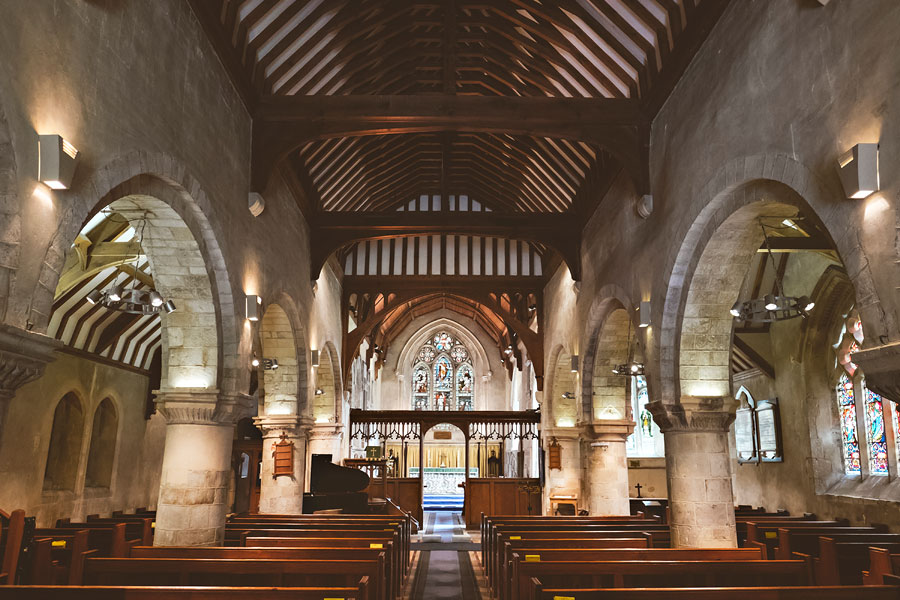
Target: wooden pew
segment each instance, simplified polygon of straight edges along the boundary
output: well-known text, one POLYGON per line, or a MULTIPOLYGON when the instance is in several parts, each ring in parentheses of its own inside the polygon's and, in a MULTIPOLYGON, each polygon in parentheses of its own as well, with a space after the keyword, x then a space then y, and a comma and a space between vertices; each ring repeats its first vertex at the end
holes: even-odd
POLYGON ((89 549, 89 532, 85 530, 61 529, 35 529, 28 576, 23 583, 31 585, 59 585, 63 584, 76 585, 81 581, 84 559, 97 553, 89 549))
POLYGON ((130 538, 126 536, 126 529, 129 525, 125 523, 70 523, 58 522, 57 529, 81 530, 79 529, 89 530, 89 545, 91 549, 96 549, 100 557, 127 557, 131 547, 139 545, 140 539, 136 537, 130 538))
POLYGON ((852 534, 844 536, 823 536, 819 538, 819 556, 813 559, 817 585, 858 585, 862 583, 862 572, 869 569, 869 547, 885 548, 892 552, 900 552, 900 534, 852 534))
POLYGON ((763 560, 762 552, 758 549, 661 549, 657 548, 613 549, 593 549, 529 548, 531 549, 517 549, 511 553, 508 568, 500 570, 503 575, 499 579, 498 598, 508 600, 515 598, 510 582, 515 581, 513 574, 521 570, 519 562, 593 562, 648 561, 652 562, 669 561, 759 561, 763 560))
POLYGON ((869 566, 868 570, 863 572, 863 581, 864 585, 884 585, 888 583, 884 580, 886 576, 894 577, 900 575, 900 554, 893 554, 889 548, 869 547, 869 566))
POLYGON ((743 546, 747 537, 748 522, 763 523, 772 523, 787 522, 804 521, 808 522, 813 520, 807 515, 802 516, 772 516, 758 517, 754 516, 743 519, 736 518, 735 524, 736 528, 737 541, 739 546, 743 546))
POLYGON ((227 587, 143 587, 139 586, 117 587, 82 586, 78 587, 64 586, 0 586, 0 600, 321 600, 325 598, 340 598, 346 600, 372 600, 369 591, 369 582, 367 577, 362 577, 357 584, 351 587, 315 587, 295 588, 247 587, 243 588, 227 587))
POLYGON ((389 561, 390 555, 382 548, 318 548, 286 547, 255 548, 247 547, 235 548, 213 547, 166 547, 140 546, 132 549, 131 558, 192 558, 215 559, 291 560, 304 559, 329 560, 339 561, 344 560, 376 560, 381 566, 378 579, 373 582, 376 587, 383 590, 384 597, 395 598, 400 594, 389 561))
MULTIPOLYGON (((778 529, 784 529, 813 532, 818 531, 828 532, 837 530, 849 533, 872 533, 885 532, 886 528, 878 529, 874 527, 850 527, 848 522, 844 520, 837 521, 797 521, 768 523, 752 522, 747 522, 747 531, 744 546, 758 546, 766 549, 768 558, 775 558, 775 549, 778 545, 778 529)), ((790 558, 789 553, 785 558, 790 558)))
POLYGON ((3 543, 2 562, 0 566, 0 584, 10 584, 15 582, 24 533, 25 515, 24 510, 18 509, 8 514, 0 510, 0 539, 3 543))
POLYGON ((777 530, 776 546, 774 547, 772 556, 777 559, 791 559, 795 553, 813 556, 819 556, 819 536, 837 536, 878 533, 885 533, 881 530, 872 528, 843 527, 833 528, 819 528, 787 527, 782 523, 777 530))
MULTIPOLYGON (((371 581, 378 577, 380 565, 377 561, 363 560, 281 560, 126 558, 90 558, 85 561, 83 585, 145 585, 241 587, 354 587, 364 575, 371 581)), ((379 589, 370 595, 373 600, 385 600, 379 589)))
POLYGON ((885 586, 873 587, 854 586, 824 587, 758 587, 682 588, 590 589, 546 588, 536 577, 530 583, 530 589, 523 600, 553 600, 557 599, 576 600, 746 600, 750 598, 758 600, 900 600, 900 587, 885 586))
POLYGON ((124 516, 108 518, 102 518, 94 516, 90 516, 85 520, 89 523, 111 524, 122 523, 126 523, 126 537, 130 539, 136 538, 140 540, 139 545, 152 545, 153 541, 154 519, 147 517, 142 517, 124 516))
POLYGON ((805 560, 781 561, 760 560, 754 561, 635 561, 567 561, 513 562, 514 570, 512 577, 512 598, 521 599, 528 592, 531 579, 536 578, 547 587, 587 588, 608 587, 722 587, 726 586, 759 587, 775 585, 788 586, 802 586, 812 584, 810 565, 805 560))

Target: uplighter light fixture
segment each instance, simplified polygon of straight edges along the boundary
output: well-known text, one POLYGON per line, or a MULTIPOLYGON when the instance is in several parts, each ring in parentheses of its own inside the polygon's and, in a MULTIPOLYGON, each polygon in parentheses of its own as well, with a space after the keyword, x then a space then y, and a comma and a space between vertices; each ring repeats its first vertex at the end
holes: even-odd
POLYGON ((856 145, 839 158, 839 174, 842 185, 848 198, 857 199, 863 199, 880 189, 879 158, 879 148, 877 143, 862 143, 856 145))
POLYGON ((310 352, 310 362, 312 367, 319 367, 320 362, 319 357, 319 353, 318 349, 312 349, 310 352))
POLYGON ((650 301, 641 301, 639 307, 639 327, 644 328, 649 326, 651 322, 651 305, 650 301))
POLYGON ((38 135, 38 180, 51 188, 57 190, 68 189, 71 184, 78 161, 79 152, 70 142, 55 134, 38 135))
POLYGON ((579 355, 576 354, 571 356, 571 372, 576 373, 578 372, 579 368, 579 355))
POLYGON ((262 300, 260 296, 254 295, 246 295, 245 300, 245 311, 246 319, 250 321, 255 322, 260 320, 262 300))

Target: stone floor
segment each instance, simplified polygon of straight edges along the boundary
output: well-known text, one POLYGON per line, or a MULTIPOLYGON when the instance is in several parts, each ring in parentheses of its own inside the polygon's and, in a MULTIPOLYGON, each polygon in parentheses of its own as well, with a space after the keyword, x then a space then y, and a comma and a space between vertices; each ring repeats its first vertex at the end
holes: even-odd
POLYGON ((460 513, 445 511, 427 511, 424 526, 418 540, 412 544, 414 567, 405 598, 411 600, 481 600, 489 597, 484 591, 478 549, 478 532, 466 532, 460 513))

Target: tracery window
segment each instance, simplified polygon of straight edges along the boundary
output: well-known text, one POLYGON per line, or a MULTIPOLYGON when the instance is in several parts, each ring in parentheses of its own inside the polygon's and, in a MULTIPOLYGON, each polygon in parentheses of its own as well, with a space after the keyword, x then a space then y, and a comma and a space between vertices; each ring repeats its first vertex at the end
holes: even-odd
POLYGON ((420 348, 413 370, 412 387, 412 409, 417 410, 474 410, 474 371, 468 350, 460 341, 447 332, 441 332, 435 335, 420 348))
POLYGON ((864 378, 856 364, 852 362, 852 353, 858 350, 864 338, 861 324, 857 315, 852 313, 846 317, 839 342, 835 346, 837 361, 841 371, 836 388, 841 433, 842 453, 845 473, 851 475, 862 474, 862 467, 859 428, 864 427, 868 470, 869 475, 889 475, 888 457, 883 398, 866 387, 864 378), (857 402, 857 398, 862 398, 862 403, 857 402), (861 408, 863 417, 858 414, 861 408))

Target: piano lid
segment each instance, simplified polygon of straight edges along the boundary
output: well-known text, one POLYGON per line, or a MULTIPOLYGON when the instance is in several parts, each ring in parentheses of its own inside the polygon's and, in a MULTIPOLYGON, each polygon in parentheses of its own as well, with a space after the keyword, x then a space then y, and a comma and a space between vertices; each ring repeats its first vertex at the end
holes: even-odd
POLYGON ((346 467, 335 464, 330 461, 330 455, 313 455, 311 464, 310 489, 311 493, 341 493, 362 491, 369 485, 370 477, 363 471, 353 468, 346 467))

